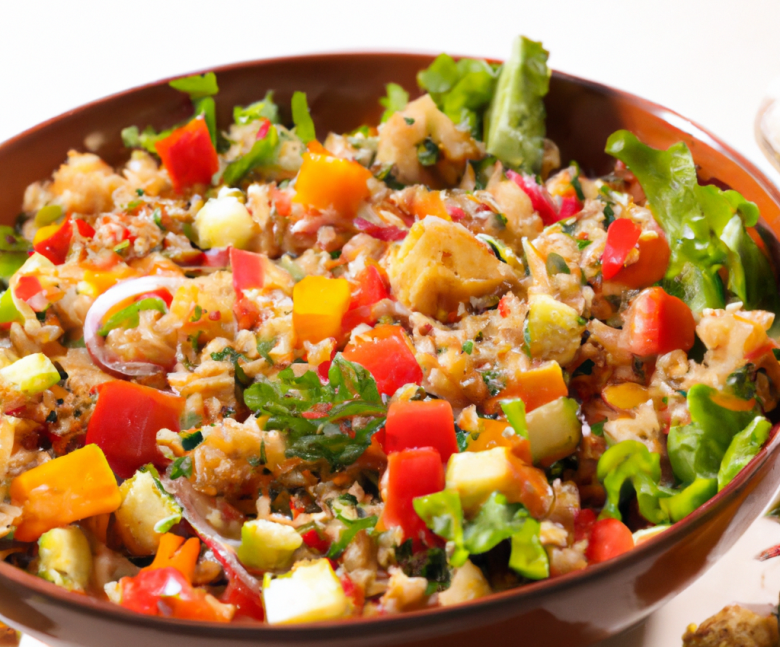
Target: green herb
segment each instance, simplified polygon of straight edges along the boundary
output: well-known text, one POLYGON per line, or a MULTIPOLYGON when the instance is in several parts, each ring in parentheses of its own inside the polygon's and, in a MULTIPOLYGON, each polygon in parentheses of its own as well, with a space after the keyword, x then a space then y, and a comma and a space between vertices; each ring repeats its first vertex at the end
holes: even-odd
POLYGON ((170 87, 185 93, 189 94, 192 100, 215 95, 219 92, 216 76, 212 71, 202 75, 194 75, 180 78, 169 82, 170 87))
POLYGON ((565 274, 570 275, 571 271, 563 257, 554 252, 550 252, 547 257, 546 262, 546 269, 549 276, 553 276, 557 274, 565 274))
POLYGON ((571 178, 571 184, 575 191, 577 197, 581 202, 585 202, 585 198, 579 178, 576 175, 571 178))
POLYGON ((245 358, 245 356, 230 346, 227 346, 220 351, 211 353, 211 359, 214 361, 235 361, 239 358, 245 358))
POLYGON ((456 425, 455 426, 456 439, 459 451, 460 452, 466 451, 469 443, 470 438, 474 439, 478 438, 479 434, 477 433, 472 433, 462 429, 456 425))
POLYGON ((181 425, 181 429, 191 429, 198 426, 202 425, 202 417, 197 413, 193 411, 187 411, 184 415, 181 425))
POLYGON ((273 124, 279 123, 279 114, 278 107, 273 100, 274 91, 270 89, 262 100, 251 104, 245 107, 235 106, 233 110, 233 117, 236 124, 246 124, 260 119, 267 118, 273 124))
POLYGON ((368 446, 374 433, 383 426, 386 409, 374 380, 368 371, 358 364, 353 364, 337 353, 328 372, 328 384, 323 385, 315 371, 309 371, 297 378, 291 368, 280 371, 275 380, 262 379, 249 387, 243 394, 245 404, 253 411, 270 416, 264 429, 286 431, 288 440, 286 455, 290 457, 296 456, 308 461, 326 460, 334 470, 351 464, 359 458, 368 446), (311 419, 302 416, 317 405, 317 411, 327 410, 323 417, 311 419), (356 426, 358 417, 364 426, 356 426))
POLYGON ((129 328, 134 328, 138 326, 140 322, 140 312, 146 310, 155 310, 164 314, 167 310, 165 303, 159 297, 150 297, 137 302, 113 314, 98 331, 98 335, 105 337, 110 331, 120 327, 129 328))
POLYGON ((462 346, 462 352, 467 353, 465 354, 471 355, 473 351, 474 347, 473 341, 469 340, 465 342, 464 342, 462 346))
POLYGON ((405 120, 406 124, 411 126, 412 125, 416 122, 415 121, 413 118, 408 117, 404 117, 404 122, 405 120))
POLYGON ((437 591, 444 590, 450 586, 450 574, 446 554, 441 548, 432 548, 414 553, 412 540, 408 539, 400 546, 396 548, 396 560, 408 577, 423 577, 429 581, 425 594, 430 595, 437 591))
POLYGON ((55 410, 52 410, 47 416, 44 421, 51 424, 57 423, 58 418, 57 414, 55 410))
POLYGON ((204 438, 202 432, 199 430, 189 434, 181 434, 182 446, 185 451, 190 451, 194 449, 203 442, 204 438))
POLYGON ((581 239, 577 240, 577 246, 579 250, 583 250, 584 249, 591 244, 592 244, 592 240, 584 240, 581 239))
POLYGON ((385 123, 395 112, 403 110, 406 106, 409 99, 409 94, 400 85, 393 83, 386 84, 386 97, 380 98, 379 102, 385 109, 381 118, 381 123, 385 123))
POLYGON ((504 378, 499 371, 487 370, 482 372, 482 378, 491 396, 495 396, 505 388, 504 378))
POLYGON ((155 208, 152 213, 153 220, 159 229, 166 232, 166 228, 162 225, 162 213, 159 208, 155 208))
POLYGON ((417 146, 417 155, 419 163, 423 166, 426 167, 435 165, 438 161, 439 157, 439 148, 430 137, 428 137, 417 146))
POLYGON ((123 241, 116 245, 113 249, 114 252, 119 253, 126 249, 130 247, 130 241, 128 240, 123 240, 123 241))
POLYGON ((354 520, 347 519, 340 514, 336 514, 337 519, 347 527, 341 534, 338 541, 334 542, 330 547, 326 556, 331 559, 338 559, 357 534, 363 530, 372 530, 378 521, 378 516, 372 516, 354 520))
POLYGON ((187 336, 187 340, 190 342, 192 350, 195 352, 199 352, 200 341, 203 331, 199 330, 194 334, 187 336))
POLYGON ((755 397, 756 393, 755 374, 755 366, 751 364, 747 364, 736 371, 732 372, 727 378, 726 385, 735 396, 745 400, 750 400, 755 397))
POLYGON ((299 139, 305 144, 316 139, 315 127, 309 111, 306 94, 297 90, 293 95, 291 104, 292 106, 292 118, 295 125, 295 132, 299 139))
POLYGON ((331 259, 336 260, 340 258, 342 254, 342 250, 338 249, 340 250, 332 250, 329 254, 331 258, 331 259))
POLYGON ((222 182, 230 186, 235 186, 248 173, 256 168, 270 166, 277 160, 280 147, 279 135, 275 126, 271 126, 264 138, 255 141, 249 152, 228 165, 221 177, 222 182))
POLYGON ((38 210, 33 221, 38 228, 50 225, 60 219, 64 214, 62 207, 55 204, 47 205, 38 210))
POLYGON ((615 215, 611 205, 610 204, 606 204, 603 209, 603 213, 605 217, 605 228, 608 228, 610 224, 614 221, 615 215))
POLYGON ((170 479, 176 479, 183 476, 186 478, 190 478, 193 470, 193 464, 190 456, 185 456, 175 459, 171 465, 170 472, 170 479))
POLYGON ((203 314, 203 310, 200 305, 196 305, 193 311, 193 314, 190 320, 191 323, 195 323, 199 321, 203 314))
POLYGON ((502 401, 500 404, 501 408, 506 416, 509 423, 516 434, 524 438, 528 438, 528 430, 526 422, 526 414, 525 405, 521 398, 508 401, 502 401))
POLYGON ((547 65, 548 53, 541 44, 519 36, 514 43, 511 55, 501 70, 493 96, 485 117, 485 139, 487 151, 509 166, 515 168, 521 168, 529 172, 539 173, 544 148, 545 126, 545 110, 543 100, 549 89, 550 70, 547 65))
POLYGON ((257 344, 257 352, 270 366, 274 366, 274 361, 270 354, 277 342, 277 338, 270 340, 266 340, 258 339, 257 344))
POLYGON ((596 436, 600 437, 604 437, 604 426, 606 421, 601 421, 601 422, 590 425, 591 433, 596 436))

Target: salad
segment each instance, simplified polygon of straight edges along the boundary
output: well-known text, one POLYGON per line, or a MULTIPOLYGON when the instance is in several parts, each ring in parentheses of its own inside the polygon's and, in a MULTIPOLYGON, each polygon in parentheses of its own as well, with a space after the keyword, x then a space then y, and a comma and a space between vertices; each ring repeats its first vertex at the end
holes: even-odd
POLYGON ((727 187, 700 183, 691 153, 683 143, 655 151, 628 131, 615 132, 604 145, 616 162, 609 176, 590 178, 546 137, 544 100, 551 76, 542 44, 520 37, 504 65, 441 55, 418 74, 418 89, 388 83, 381 120, 346 133, 318 133, 303 92, 280 104, 271 89, 253 104, 234 107, 232 124, 217 124, 218 78, 212 73, 173 80, 170 87, 189 96, 193 116, 159 133, 142 122, 123 129, 127 163, 114 169, 93 153, 73 151, 51 177, 29 185, 16 227, 1 227, 0 274, 6 288, 0 297, 0 548, 3 560, 77 594, 93 596, 142 614, 204 621, 285 624, 391 614, 454 604, 586 568, 621 555, 690 514, 731 482, 769 438, 780 386, 776 315, 780 308, 775 272, 758 232, 758 207, 727 187))

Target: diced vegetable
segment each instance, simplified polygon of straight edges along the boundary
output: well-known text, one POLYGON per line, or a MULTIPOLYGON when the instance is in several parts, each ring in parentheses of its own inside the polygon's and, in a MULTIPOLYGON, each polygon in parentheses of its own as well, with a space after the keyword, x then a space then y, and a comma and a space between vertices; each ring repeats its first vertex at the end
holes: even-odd
POLYGON ((213 175, 219 170, 219 161, 209 128, 203 116, 197 116, 185 125, 172 131, 167 137, 156 141, 155 149, 168 173, 175 191, 180 193, 184 190, 197 184, 211 184, 213 175))
POLYGON ((76 526, 69 526, 64 528, 55 528, 43 534, 38 540, 39 554, 38 575, 44 579, 70 590, 84 592, 89 582, 92 570, 93 561, 89 542, 81 529, 76 526))
POLYGON ((531 357, 546 360, 551 360, 563 365, 570 363, 581 344, 581 338, 585 328, 585 320, 571 307, 545 295, 536 295, 530 298, 530 307, 527 320, 527 328, 531 357))
POLYGON ((637 261, 629 265, 621 267, 613 277, 612 282, 633 289, 645 288, 663 280, 669 264, 670 254, 670 248, 663 233, 646 232, 640 236, 637 243, 638 255, 637 261))
POLYGON ((145 570, 134 577, 123 577, 119 583, 121 595, 120 603, 124 607, 139 613, 155 616, 167 616, 175 618, 216 622, 230 622, 235 611, 233 606, 221 603, 201 589, 192 587, 186 579, 176 568, 167 567, 162 569, 145 570))
POLYGON ((550 576, 548 557, 539 537, 541 528, 540 523, 535 519, 526 519, 522 529, 513 535, 511 539, 511 550, 509 562, 509 567, 524 577, 535 580, 544 579, 550 576))
POLYGON ((57 369, 48 357, 42 353, 35 353, 22 358, 0 370, 0 376, 9 383, 26 395, 32 395, 42 392, 60 381, 61 377, 57 369))
POLYGON ((195 573, 196 565, 200 551, 200 540, 194 536, 186 540, 182 537, 171 533, 166 533, 161 536, 155 559, 145 570, 150 570, 168 568, 174 568, 186 578, 187 582, 192 583, 195 573))
POLYGON ((451 455, 459 452, 455 434, 453 413, 450 403, 445 400, 417 401, 400 401, 391 402, 388 412, 385 432, 384 449, 389 454, 411 448, 431 447, 437 450, 443 462, 447 462, 451 455))
POLYGON ((179 420, 184 408, 184 398, 134 383, 116 380, 98 385, 98 399, 88 425, 86 443, 94 443, 102 449, 112 469, 120 478, 129 478, 141 467, 150 463, 161 467, 167 463, 157 447, 156 436, 160 429, 179 431, 179 420))
POLYGON ((303 543, 302 537, 293 527, 271 521, 260 519, 244 522, 241 532, 241 543, 237 552, 239 560, 246 566, 260 570, 283 570, 290 567, 294 553, 303 543))
POLYGON ((198 212, 193 224, 199 246, 204 249, 231 246, 240 249, 245 248, 250 242, 256 232, 256 226, 247 208, 230 189, 222 188, 216 198, 210 198, 198 212))
POLYGON ((388 83, 386 86, 386 97, 381 98, 379 102, 385 109, 379 122, 384 123, 396 112, 404 109, 408 102, 409 98, 409 94, 400 85, 393 83, 388 83))
POLYGON ((505 390, 486 402, 484 410, 488 413, 493 413, 501 401, 518 398, 524 402, 526 413, 530 412, 542 405, 568 395, 568 389, 564 380, 560 365, 556 362, 548 362, 539 367, 517 374, 505 390))
POLYGON ((458 491, 464 511, 467 515, 475 513, 493 492, 500 492, 512 503, 523 503, 534 517, 541 517, 547 510, 552 500, 552 494, 543 471, 525 464, 506 447, 497 447, 489 450, 475 453, 469 452, 452 455, 447 466, 446 477, 446 488, 458 491))
POLYGON ((626 410, 635 408, 651 399, 650 394, 647 388, 639 384, 632 382, 624 382, 626 383, 609 385, 604 388, 602 392, 602 399, 608 404, 618 409, 626 410))
POLYGON ((582 436, 582 425, 578 417, 579 406, 576 401, 570 398, 560 398, 535 409, 526 416, 529 441, 534 464, 548 466, 576 451, 582 436))
POLYGON ((764 418, 756 417, 747 427, 734 436, 722 460, 718 475, 718 490, 722 489, 731 482, 734 478, 752 459, 760 450, 768 438, 771 427, 770 422, 764 418))
POLYGON ((487 151, 509 166, 522 168, 529 172, 536 173, 540 171, 544 146, 545 124, 545 110, 543 100, 548 91, 551 72, 547 66, 548 53, 541 44, 519 36, 514 42, 509 59, 505 62, 499 75, 495 91, 485 117, 485 140, 487 151))
MULTIPOLYGON (((228 165, 222 176, 222 181, 229 186, 235 186, 253 169, 273 166, 278 161, 281 145, 278 131, 275 126, 270 126, 264 136, 257 139, 248 153, 228 165)), ((263 129, 258 131, 259 136, 263 129)))
POLYGON ((94 229, 81 220, 73 221, 69 214, 62 223, 49 225, 38 229, 35 235, 33 245, 34 250, 45 257, 57 266, 63 264, 67 258, 73 235, 73 228, 75 223, 80 234, 85 237, 91 237, 95 234, 94 229))
POLYGON ((368 370, 376 381, 379 392, 386 395, 393 395, 398 389, 406 384, 422 384, 423 372, 415 357, 412 345, 406 334, 400 326, 388 325, 379 325, 372 330, 354 339, 347 346, 344 351, 345 359, 359 364, 368 370))
POLYGON ((586 556, 589 562, 593 564, 603 562, 618 556, 634 548, 634 539, 630 530, 617 519, 605 518, 597 521, 591 531, 586 556))
POLYGON ((264 283, 264 264, 262 255, 251 252, 244 251, 234 248, 230 248, 230 262, 233 284, 237 297, 243 296, 243 291, 245 290, 262 288, 264 283))
POLYGON ((110 331, 119 328, 134 328, 138 326, 140 321, 140 312, 147 310, 154 310, 165 314, 167 310, 165 302, 161 298, 154 297, 144 298, 128 306, 117 312, 107 319, 98 331, 98 335, 106 337, 110 331))
POLYGON ((12 504, 23 508, 22 518, 17 525, 15 538, 20 541, 34 541, 48 530, 99 514, 115 512, 121 502, 121 495, 115 478, 102 451, 95 444, 89 444, 82 448, 42 464, 25 472, 13 479, 10 488, 12 504))
POLYGON ((343 617, 349 613, 350 604, 339 579, 334 572, 328 560, 324 558, 309 562, 301 562, 295 565, 290 573, 274 578, 267 572, 263 584, 263 600, 266 612, 266 618, 269 624, 287 624, 330 620, 343 617))
POLYGON ((296 284, 293 289, 293 322, 297 339, 301 344, 305 341, 317 343, 330 337, 339 338, 341 333, 341 321, 349 306, 350 298, 350 286, 346 279, 335 279, 318 276, 307 276, 296 284))
POLYGON ((377 323, 371 311, 371 306, 384 299, 389 298, 389 294, 385 279, 376 265, 371 264, 366 266, 357 277, 357 287, 353 289, 349 309, 342 319, 342 326, 345 331, 350 331, 363 322, 371 326, 377 323))
POLYGON ((415 498, 443 490, 445 486, 445 477, 441 457, 434 448, 418 448, 399 451, 388 456, 387 480, 385 504, 378 526, 382 529, 400 527, 403 532, 404 539, 411 539, 417 544, 421 535, 426 536, 426 543, 433 543, 425 523, 414 510, 413 502, 415 498))
POLYGON ((679 349, 689 351, 694 345, 696 323, 690 309, 682 300, 668 294, 660 287, 653 287, 643 290, 633 303, 627 315, 623 329, 628 349, 633 353, 640 356, 661 355, 679 349))
POLYGON ((120 486, 122 501, 115 513, 116 529, 124 544, 134 555, 152 555, 157 551, 162 537, 170 528, 181 520, 182 510, 178 503, 165 491, 151 470, 138 471, 120 486))
POLYGON ((480 419, 481 430, 476 434, 468 434, 466 451, 473 452, 480 452, 499 447, 509 447, 513 454, 519 457, 526 463, 531 463, 531 457, 530 444, 527 438, 518 434, 508 422, 501 420, 486 419, 480 419))
POLYGON ((507 178, 513 181, 528 197, 531 201, 532 206, 542 220, 543 224, 546 226, 552 225, 565 217, 565 213, 563 217, 556 208, 549 193, 545 187, 537 182, 535 176, 531 175, 518 173, 509 169, 507 172, 507 178))
POLYGON ((316 141, 315 127, 310 113, 307 101, 307 95, 303 92, 297 91, 293 93, 291 101, 292 118, 295 126, 295 133, 305 145, 312 141, 316 141))
POLYGON ((635 248, 642 232, 641 227, 628 218, 618 218, 609 225, 604 251, 602 257, 602 275, 605 280, 612 280, 624 266, 630 252, 635 248))
POLYGON ((371 195, 367 182, 373 177, 370 171, 357 162, 328 155, 304 153, 303 160, 296 182, 296 191, 293 201, 321 210, 333 209, 346 218, 352 218, 356 215, 359 205, 371 195))

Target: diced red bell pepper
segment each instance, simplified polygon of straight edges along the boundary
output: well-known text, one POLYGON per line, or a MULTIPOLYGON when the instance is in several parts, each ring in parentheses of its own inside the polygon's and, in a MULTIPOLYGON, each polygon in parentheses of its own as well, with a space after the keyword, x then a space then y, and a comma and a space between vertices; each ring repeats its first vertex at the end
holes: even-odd
POLYGON ((78 231, 79 235, 85 238, 93 238, 95 234, 95 229, 83 220, 75 220, 74 223, 78 231))
POLYGON ((376 381, 379 392, 388 395, 394 394, 397 389, 408 383, 421 384, 423 377, 423 372, 416 359, 409 340, 401 327, 393 325, 380 325, 349 343, 343 353, 345 359, 360 364, 369 371, 376 381))
POLYGON ((602 257, 602 275, 605 280, 610 280, 616 276, 623 267, 630 252, 636 246, 642 231, 641 227, 628 218, 618 218, 609 225, 604 251, 602 257))
POLYGON ((261 288, 264 282, 264 270, 263 257, 259 254, 234 248, 230 248, 230 266, 231 264, 233 286, 238 298, 242 297, 243 290, 261 288))
POLYGON ((229 622, 232 618, 232 611, 230 607, 220 608, 218 601, 208 602, 206 592, 189 584, 182 574, 173 567, 144 571, 133 577, 125 577, 120 580, 121 598, 121 606, 146 615, 174 617, 175 618, 219 622, 229 622))
POLYGON ((202 263, 204 267, 217 268, 225 268, 229 266, 230 262, 230 253, 233 247, 222 247, 206 250, 203 254, 202 263))
POLYGON ((633 549, 635 545, 632 533, 629 528, 620 521, 613 518, 605 518, 595 522, 591 528, 588 546, 586 550, 586 557, 591 564, 603 562, 618 556, 633 549))
POLYGON ((545 226, 551 225, 560 220, 563 219, 556 209, 551 197, 545 187, 538 184, 534 176, 522 174, 509 170, 506 175, 511 180, 524 191, 531 201, 532 206, 541 218, 545 226))
POLYGON ((155 443, 158 430, 165 428, 178 432, 185 401, 183 397, 165 393, 156 389, 119 380, 104 383, 98 386, 98 399, 87 429, 86 444, 94 443, 102 449, 113 471, 121 478, 130 478, 137 469, 149 463, 162 467, 168 464, 155 443))
POLYGON ((56 265, 63 264, 66 260, 73 234, 71 217, 69 214, 60 226, 49 235, 42 238, 43 230, 49 231, 49 227, 44 228, 36 235, 33 246, 34 250, 42 255, 56 265))
POLYGON ((388 455, 388 465, 387 484, 384 510, 377 526, 382 529, 401 527, 405 539, 412 539, 414 544, 419 545, 421 541, 429 545, 436 545, 436 539, 413 508, 413 500, 418 497, 442 491, 445 486, 445 475, 441 457, 435 449, 429 447, 404 450, 388 455))
POLYGON ((589 539, 594 525, 597 519, 595 512, 589 508, 585 508, 578 511, 574 519, 574 539, 576 543, 585 539, 589 539))
POLYGON ((312 528, 301 535, 304 543, 314 550, 324 555, 328 550, 330 546, 330 542, 325 536, 321 536, 316 529, 312 528))
POLYGON ((445 400, 433 400, 431 401, 394 401, 389 407, 385 429, 384 450, 388 454, 413 448, 432 447, 438 451, 443 462, 447 463, 451 455, 459 452, 455 432, 453 412, 450 403, 445 400))
POLYGON ((644 289, 635 300, 628 312, 623 330, 626 345, 631 353, 641 356, 660 355, 679 349, 687 351, 691 349, 694 343, 696 322, 690 309, 682 300, 667 293, 660 286, 644 289))
POLYGON ((238 618, 245 617, 260 621, 264 621, 264 610, 261 599, 235 578, 229 578, 227 586, 220 600, 224 604, 231 604, 236 607, 234 618, 238 618))
POLYGON ((572 216, 578 213, 582 210, 583 206, 579 199, 575 196, 567 196, 563 198, 559 209, 557 217, 558 220, 563 220, 572 216))
POLYGON ((14 295, 19 299, 26 302, 33 297, 41 292, 43 288, 38 278, 31 275, 20 276, 17 282, 16 286, 14 290, 14 295))
POLYGON ((173 300, 173 295, 165 287, 142 294, 135 298, 134 303, 148 298, 157 298, 161 300, 165 303, 166 307, 170 308, 173 300))
POLYGON ((213 176, 219 169, 219 160, 207 126, 203 117, 199 116, 193 119, 184 126, 176 129, 167 137, 157 142, 155 146, 163 164, 168 173, 175 191, 180 193, 185 189, 196 184, 210 184, 213 176))
POLYGON ((380 270, 374 265, 367 265, 357 277, 358 285, 352 289, 349 309, 342 319, 342 328, 346 331, 350 331, 360 324, 365 323, 373 326, 377 320, 372 316, 371 309, 372 305, 384 299, 389 297, 388 289, 380 270))

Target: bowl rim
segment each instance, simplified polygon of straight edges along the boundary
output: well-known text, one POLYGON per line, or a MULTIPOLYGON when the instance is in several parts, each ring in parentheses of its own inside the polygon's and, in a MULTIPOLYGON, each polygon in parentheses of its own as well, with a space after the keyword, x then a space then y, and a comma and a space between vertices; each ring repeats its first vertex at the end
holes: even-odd
MULTIPOLYGON (((230 633, 229 638, 303 638, 310 634, 320 639, 335 632, 344 638, 346 633, 361 633, 366 629, 381 630, 389 623, 422 624, 433 616, 441 616, 468 610, 471 614, 498 604, 509 605, 540 593, 548 594, 572 584, 600 579, 653 553, 661 553, 670 545, 710 520, 722 503, 732 499, 780 446, 780 422, 771 429, 770 436, 761 449, 727 486, 685 518, 647 539, 630 551, 608 561, 550 579, 541 580, 448 607, 432 607, 391 616, 351 617, 327 621, 282 625, 253 622, 220 623, 153 616, 137 613, 108 601, 73 593, 4 561, 0 562, 0 579, 6 579, 34 594, 53 600, 61 607, 78 612, 98 613, 120 623, 142 625, 168 633, 173 630, 183 634, 218 631, 230 633)), ((356 58, 400 58, 433 60, 436 56, 428 52, 382 50, 366 51, 357 50, 301 54, 237 62, 167 77, 104 96, 73 108, 33 126, 0 143, 0 149, 15 146, 37 131, 56 125, 59 121, 140 91, 166 85, 169 81, 191 75, 212 72, 218 74, 266 65, 300 63, 313 59, 329 59, 333 61, 356 58)), ((656 116, 670 126, 710 146, 745 171, 780 208, 780 189, 753 163, 704 127, 668 108, 634 94, 571 74, 552 70, 553 77, 594 91, 605 96, 618 98, 656 116)), ((502 60, 486 58, 492 63, 502 60)))

